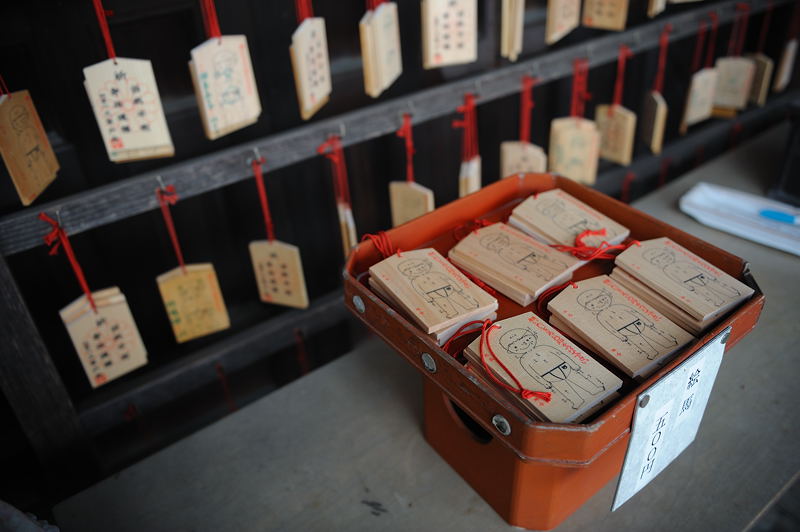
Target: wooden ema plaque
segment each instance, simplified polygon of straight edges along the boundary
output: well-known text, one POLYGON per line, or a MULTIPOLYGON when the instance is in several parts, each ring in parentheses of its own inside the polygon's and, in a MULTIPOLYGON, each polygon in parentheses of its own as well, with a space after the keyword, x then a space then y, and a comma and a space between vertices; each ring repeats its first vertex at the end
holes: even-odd
POLYGON ((620 31, 625 30, 628 12, 628 0, 584 0, 582 22, 584 26, 599 29, 620 31))
POLYGON ((798 44, 798 40, 794 38, 786 43, 780 59, 775 77, 773 88, 773 92, 781 92, 785 90, 791 80, 796 59, 798 44))
POLYGON ((399 25, 396 2, 383 2, 374 10, 368 10, 359 23, 359 30, 361 45, 365 88, 365 92, 372 97, 377 97, 397 79, 402 72, 402 62, 399 25))
POLYGON ((362 65, 364 85, 365 93, 374 98, 380 95, 382 91, 382 85, 379 78, 378 68, 376 64, 377 60, 375 57, 375 45, 374 41, 376 37, 373 32, 371 21, 372 19, 373 11, 368 10, 359 22, 359 38, 361 47, 362 65))
POLYGON ((547 171, 547 156, 542 148, 529 142, 517 141, 506 141, 501 144, 500 150, 501 158, 501 164, 500 177, 507 177, 511 175, 523 173, 543 173, 547 171))
POLYGON ((303 309, 308 307, 309 303, 299 249, 293 245, 276 240, 262 240, 250 242, 249 249, 261 301, 274 304, 303 309))
POLYGON ((507 58, 512 62, 516 61, 522 49, 523 42, 524 26, 525 0, 502 0, 501 9, 501 56, 507 58))
POLYGON ((343 248, 344 257, 347 257, 352 249, 358 245, 355 223, 351 206, 345 203, 337 202, 337 212, 343 248))
MULTIPOLYGON (((484 345, 484 359, 494 377, 512 387, 517 385, 498 362, 511 372, 525 390, 551 392, 551 401, 547 402, 535 396, 525 400, 531 410, 544 420, 556 423, 570 423, 618 390, 622 384, 622 380, 606 369, 571 341, 533 313, 527 312, 498 322, 484 341, 491 347, 491 353, 484 345)), ((472 364, 485 372, 480 353, 481 336, 471 343, 465 351, 465 355, 472 364)))
POLYGON ((189 65, 205 133, 208 139, 212 140, 257 122, 261 112, 260 100, 251 62, 247 40, 244 35, 226 35, 219 38, 215 37, 192 49, 189 65))
POLYGON ((581 0, 548 0, 547 5, 547 15, 545 33, 545 42, 549 45, 557 42, 579 26, 580 20, 581 0))
POLYGON ((680 128, 681 133, 684 135, 690 126, 705 120, 711 117, 713 110, 715 89, 717 81, 717 73, 715 69, 711 68, 705 68, 693 74, 691 81, 686 104, 680 128))
POLYGON ((759 106, 763 107, 766 103, 767 98, 774 68, 774 63, 771 58, 761 53, 756 53, 748 56, 753 62, 755 67, 751 89, 748 97, 749 101, 759 106))
MULTIPOLYGON (((469 378, 479 381, 484 387, 496 387, 496 384, 491 381, 486 375, 485 370, 479 360, 479 353, 473 355, 471 350, 467 346, 465 353, 469 354, 470 358, 474 358, 474 362, 470 361, 466 365, 471 374, 469 378)), ((592 407, 585 410, 579 415, 574 418, 570 423, 575 424, 580 423, 613 402, 620 397, 619 392, 613 392, 605 398, 597 403, 592 407)), ((520 409, 533 420, 546 422, 546 420, 539 412, 535 410, 523 399, 519 395, 508 392, 504 395, 516 404, 520 409)))
POLYGON ((401 305, 404 311, 428 334, 445 329, 457 323, 467 321, 474 316, 485 316, 497 309, 497 300, 478 287, 433 248, 425 248, 394 254, 369 268, 370 279, 376 282, 383 292, 392 295, 394 300, 401 305))
POLYGON ((434 196, 433 191, 415 182, 401 181, 392 181, 389 185, 391 213, 393 227, 400 225, 429 212, 434 209, 434 196))
POLYGON ((509 218, 509 224, 521 230, 548 245, 558 244, 571 246, 575 245, 575 238, 585 231, 596 231, 605 230, 605 235, 589 235, 582 240, 586 245, 595 247, 600 246, 604 240, 613 245, 618 244, 625 240, 630 233, 629 229, 594 209, 561 189, 553 189, 529 197, 514 208, 509 218))
POLYGON ((553 120, 551 124, 550 137, 550 149, 548 159, 551 172, 559 174, 584 184, 594 184, 596 179, 600 140, 598 131, 594 122, 583 118, 571 117, 566 117, 553 120))
POLYGON ((28 91, 22 90, 0 97, 0 153, 23 205, 30 205, 46 188, 54 180, 59 169, 59 165, 37 112, 28 91))
POLYGON ((176 342, 181 343, 226 329, 231 325, 213 265, 208 263, 186 265, 185 272, 179 267, 161 275, 157 279, 159 290, 171 323, 176 342))
POLYGON ((90 66, 83 69, 85 79, 84 84, 110 160, 114 162, 122 162, 173 156, 174 150, 164 114, 160 97, 150 61, 117 57, 90 66))
POLYGON ((641 129, 642 138, 650 149, 655 154, 660 154, 663 147, 664 134, 668 112, 668 108, 666 102, 661 93, 654 91, 649 91, 645 97, 642 108, 641 129))
POLYGON ((681 348, 692 341, 694 337, 608 277, 603 275, 577 282, 576 287, 568 287, 549 302, 548 309, 551 313, 550 323, 580 343, 589 347, 616 367, 631 377, 645 377, 664 365, 681 348))
POLYGON ((461 163, 459 175, 459 197, 463 197, 481 189, 481 159, 479 155, 467 161, 461 163))
POLYGON ((696 318, 702 320, 720 315, 751 296, 755 291, 669 239, 665 237, 641 242, 640 246, 634 246, 620 253, 615 260, 615 264, 623 270, 696 318))
POLYGON ((715 321, 713 317, 705 320, 700 320, 692 316, 682 309, 660 296, 657 292, 627 273, 621 267, 615 267, 609 275, 616 282, 656 309, 669 319, 684 329, 695 335, 700 335, 715 321))
POLYGON ((636 127, 636 114, 620 105, 597 105, 596 110, 596 122, 600 137, 600 148, 599 153, 601 157, 624 166, 628 166, 632 159, 634 138, 636 127))
POLYGON ((397 4, 393 2, 383 2, 375 11, 372 23, 374 29, 373 33, 376 37, 374 41, 377 70, 384 90, 393 84, 402 72, 402 59, 399 23, 397 4))
POLYGON ((717 80, 714 95, 714 108, 734 110, 740 110, 746 107, 750 93, 755 70, 755 64, 751 59, 744 57, 723 57, 716 60, 715 66, 717 73, 717 80))
POLYGON ((556 250, 503 223, 497 223, 471 232, 449 250, 448 258, 463 270, 478 278, 522 306, 527 306, 549 287, 569 279, 574 269, 580 266, 580 262, 573 256, 556 250))
MULTIPOLYGON (((487 314, 477 313, 467 318, 463 318, 448 327, 436 331, 427 335, 431 338, 436 341, 439 346, 443 346, 454 334, 460 330, 475 330, 480 329, 480 324, 485 320, 494 321, 497 317, 496 312, 492 311, 487 314), (471 321, 476 321, 479 323, 467 324, 471 321)), ((390 293, 381 285, 372 278, 368 281, 370 288, 392 307, 399 310, 400 314, 411 321, 415 321, 412 315, 403 309, 403 305, 390 293)))
POLYGON ((302 119, 307 120, 326 104, 331 92, 331 81, 325 22, 323 18, 317 17, 312 17, 304 20, 293 33, 290 51, 297 95, 302 119))
POLYGON ((477 0, 423 0, 421 6, 423 50, 423 68, 429 69, 474 62, 477 58, 477 0))
POLYGON ((648 3, 647 13, 648 17, 653 18, 664 11, 666 8, 667 0, 649 0, 648 3))
POLYGON ((124 296, 116 286, 91 293, 97 310, 93 311, 87 297, 83 295, 59 312, 66 327, 86 375, 92 387, 96 388, 136 369, 147 363, 147 353, 136 325, 124 296))

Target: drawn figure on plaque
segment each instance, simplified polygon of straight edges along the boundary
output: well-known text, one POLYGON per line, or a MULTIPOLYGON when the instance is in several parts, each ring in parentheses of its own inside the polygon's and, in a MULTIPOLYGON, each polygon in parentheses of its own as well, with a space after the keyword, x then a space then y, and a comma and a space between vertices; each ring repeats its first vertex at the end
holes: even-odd
POLYGON ((538 334, 529 328, 516 328, 508 331, 501 336, 499 342, 502 348, 511 355, 517 358, 522 368, 535 380, 547 389, 557 394, 575 410, 581 407, 585 402, 585 397, 597 395, 606 389, 602 382, 584 375, 580 365, 564 353, 554 347, 546 345, 537 345, 538 334))
POLYGON ((464 292, 453 278, 440 272, 431 272, 432 264, 429 260, 409 259, 398 264, 397 268, 401 273, 409 278, 412 286, 427 302, 435 307, 449 319, 463 313, 457 307, 466 310, 478 308, 479 304, 472 296, 464 292))
POLYGON ((560 39, 565 31, 575 26, 573 22, 579 17, 580 1, 570 0, 554 1, 548 2, 548 10, 553 8, 552 18, 555 24, 554 30, 552 33, 560 39))
POLYGON ((721 76, 718 78, 717 91, 728 95, 733 94, 735 95, 742 91, 742 86, 745 85, 745 79, 740 75, 734 75, 730 72, 726 72, 727 76, 721 76))
POLYGON ((215 54, 213 58, 213 65, 214 69, 213 76, 216 83, 216 92, 219 96, 219 102, 221 107, 234 105, 243 101, 241 86, 243 82, 238 75, 236 54, 228 49, 222 49, 215 54))
POLYGON ((568 176, 582 174, 587 163, 586 159, 586 155, 589 149, 589 142, 584 132, 575 130, 570 132, 571 136, 568 143, 557 142, 554 147, 554 168, 558 168, 558 171, 568 176))
POLYGON ((154 117, 158 112, 158 101, 155 94, 150 87, 146 86, 123 70, 115 70, 113 79, 107 80, 100 88, 97 95, 102 122, 108 134, 110 146, 114 149, 125 149, 125 138, 135 133, 151 132, 153 125, 154 117))
MULTIPOLYGON (((563 201, 556 199, 550 202, 541 202, 536 205, 536 209, 545 216, 551 219, 553 223, 575 238, 586 230, 596 231, 603 228, 596 221, 589 218, 574 210, 567 209, 563 201)), ((608 237, 612 237, 616 234, 607 234, 608 237)))
POLYGON ((567 174, 570 172, 570 168, 576 168, 581 169, 583 165, 583 161, 574 157, 567 159, 567 151, 564 146, 557 144, 553 148, 553 157, 552 155, 553 162, 552 166, 562 173, 567 174))
POLYGON ((181 314, 188 327, 201 327, 211 319, 214 310, 209 306, 210 295, 206 292, 206 284, 200 279, 194 279, 187 283, 182 283, 177 287, 178 297, 181 303, 182 310, 181 314))
POLYGON ((551 258, 532 247, 525 244, 516 243, 512 244, 507 236, 501 233, 490 233, 482 237, 480 242, 483 247, 498 254, 503 260, 521 270, 532 273, 541 278, 548 281, 565 271, 567 267, 565 263, 551 258))
POLYGON ((546 168, 546 156, 541 148, 532 144, 519 141, 510 141, 501 143, 501 171, 504 176, 508 176, 514 174, 534 172, 544 172, 546 168))
POLYGON ((589 289, 578 294, 577 302, 587 310, 595 315, 598 322, 611 334, 625 344, 633 346, 638 352, 649 360, 655 359, 659 353, 657 346, 664 348, 676 346, 678 342, 674 336, 656 327, 654 322, 634 308, 628 305, 613 303, 612 295, 604 289, 589 289))
POLYGON ((677 261, 673 252, 666 248, 652 248, 644 251, 642 257, 656 266, 662 268, 665 275, 679 285, 703 298, 712 305, 718 307, 739 296, 740 292, 735 288, 728 285, 698 266, 684 261, 677 261))
POLYGON ((89 361, 94 382, 98 385, 105 383, 108 379, 106 371, 118 361, 124 361, 130 357, 129 348, 126 344, 126 339, 129 335, 129 331, 125 324, 110 321, 101 314, 97 314, 95 318, 94 329, 87 334, 80 343, 85 359, 89 361))
POLYGON ((16 136, 16 140, 20 152, 25 154, 26 163, 29 169, 33 171, 35 175, 38 175, 37 166, 46 174, 48 170, 48 165, 36 134, 29 111, 24 105, 16 105, 9 111, 9 123, 16 136))

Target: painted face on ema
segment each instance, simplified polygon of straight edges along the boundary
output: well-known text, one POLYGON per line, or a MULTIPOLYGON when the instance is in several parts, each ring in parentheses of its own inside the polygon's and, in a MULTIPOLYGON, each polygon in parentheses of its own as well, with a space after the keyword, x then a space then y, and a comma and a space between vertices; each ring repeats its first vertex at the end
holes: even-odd
POLYGON ((431 269, 431 264, 429 260, 412 259, 404 261, 398 265, 398 270, 405 275, 411 278, 417 277, 428 273, 431 269))
POLYGON ((509 353, 520 355, 530 352, 537 345, 537 334, 528 329, 512 329, 502 335, 499 342, 502 347, 509 353))
POLYGON ((213 59, 215 77, 222 77, 228 79, 232 78, 233 71, 237 61, 236 55, 229 50, 222 50, 216 54, 213 59))
POLYGON ((580 294, 577 299, 578 303, 588 310, 594 312, 605 309, 611 305, 612 301, 611 295, 606 291, 599 289, 590 289, 580 294))
POLYGON ((556 200, 549 203, 540 204, 537 206, 537 210, 546 216, 550 217, 554 217, 564 211, 564 204, 560 200, 556 200))
POLYGON ((675 257, 672 251, 662 248, 656 248, 654 249, 649 249, 644 252, 642 256, 654 265, 660 267, 665 267, 675 262, 675 257))
POLYGON ((507 236, 500 233, 492 233, 482 237, 480 242, 482 246, 492 251, 498 251, 508 246, 510 242, 507 236))
POLYGON ((20 105, 13 108, 10 113, 10 122, 13 129, 18 133, 22 132, 30 127, 29 114, 26 108, 20 105))

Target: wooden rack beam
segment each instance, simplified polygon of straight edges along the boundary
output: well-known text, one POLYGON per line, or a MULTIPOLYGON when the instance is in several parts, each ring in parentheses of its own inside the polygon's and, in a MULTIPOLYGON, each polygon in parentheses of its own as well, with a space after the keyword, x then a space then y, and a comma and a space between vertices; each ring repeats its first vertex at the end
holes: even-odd
MULTIPOLYGON (((7 256, 40 246, 49 226, 36 218, 40 211, 58 214, 68 234, 76 234, 158 208, 153 190, 158 186, 157 174, 168 184, 175 184, 184 199, 205 193, 250 177, 247 163, 256 148, 266 158, 270 169, 278 169, 317 156, 316 147, 330 134, 342 134, 344 146, 353 145, 394 132, 399 127, 402 113, 410 112, 416 124, 455 113, 453 95, 469 91, 476 92, 479 104, 517 93, 522 74, 532 74, 544 83, 571 76, 573 58, 589 58, 590 68, 616 61, 619 44, 626 44, 636 53, 658 47, 661 30, 666 23, 672 24, 671 42, 695 35, 698 22, 711 11, 717 12, 721 24, 733 22, 737 1, 729 0, 708 5, 704 3, 689 11, 659 18, 630 30, 606 35, 587 42, 549 52, 518 63, 356 110, 194 159, 66 197, 46 204, 33 206, 0 218, 0 254, 7 256)), ((759 13, 767 8, 769 0, 751 0, 751 13, 759 13)), ((775 7, 787 4, 793 0, 773 0, 775 7)))

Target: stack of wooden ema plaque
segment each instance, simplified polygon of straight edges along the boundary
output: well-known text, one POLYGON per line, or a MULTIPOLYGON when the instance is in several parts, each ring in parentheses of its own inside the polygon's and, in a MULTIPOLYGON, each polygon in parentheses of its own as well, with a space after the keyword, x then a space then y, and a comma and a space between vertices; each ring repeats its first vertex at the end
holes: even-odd
POLYGON ((496 318, 497 300, 476 285, 434 249, 428 248, 396 253, 369 268, 369 286, 396 309, 401 311, 441 345, 445 342, 462 326, 472 321, 492 320, 496 318))
POLYGON ((524 390, 535 392, 548 392, 552 395, 549 402, 536 396, 524 399, 520 390, 516 392, 506 390, 506 394, 512 402, 535 419, 558 423, 578 422, 588 417, 617 396, 623 381, 608 370, 564 336, 530 311, 498 322, 483 335, 475 339, 463 352, 472 371, 487 384, 496 379, 515 390, 518 385, 508 372, 512 373, 524 390))
POLYGON ((692 336, 642 300, 631 291, 623 287, 607 276, 603 275, 578 282, 575 286, 566 288, 548 303, 548 309, 551 313, 550 324, 602 357, 629 376, 635 378, 646 377, 668 362, 676 352, 693 340, 692 336))
POLYGON ((592 235, 585 238, 584 243, 589 246, 598 246, 604 241, 614 245, 623 242, 630 233, 629 229, 623 226, 560 189, 553 189, 530 197, 515 207, 509 218, 508 224, 547 244, 574 245, 576 237, 586 230, 597 231, 605 230, 605 235, 592 235))
POLYGON ((611 278, 677 324, 695 334, 699 334, 713 324, 717 319, 753 294, 755 291, 668 238, 664 237, 641 242, 639 246, 632 246, 617 256, 611 278))
POLYGON ((522 306, 527 306, 537 298, 543 291, 570 279, 573 271, 582 263, 571 255, 556 250, 502 223, 496 223, 472 232, 449 251, 449 259, 460 268, 481 280, 522 306))

